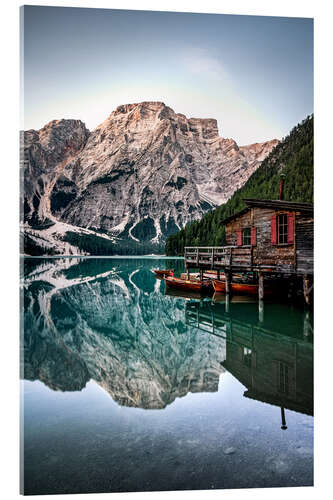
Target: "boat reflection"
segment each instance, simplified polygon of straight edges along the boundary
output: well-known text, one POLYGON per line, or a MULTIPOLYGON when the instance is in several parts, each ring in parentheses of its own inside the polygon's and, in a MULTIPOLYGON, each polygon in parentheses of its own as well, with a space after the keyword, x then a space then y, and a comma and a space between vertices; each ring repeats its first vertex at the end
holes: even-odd
POLYGON ((166 296, 181 298, 183 298, 187 300, 195 299, 196 300, 203 300, 203 295, 199 292, 189 291, 179 290, 165 287, 165 292, 164 292, 166 296))

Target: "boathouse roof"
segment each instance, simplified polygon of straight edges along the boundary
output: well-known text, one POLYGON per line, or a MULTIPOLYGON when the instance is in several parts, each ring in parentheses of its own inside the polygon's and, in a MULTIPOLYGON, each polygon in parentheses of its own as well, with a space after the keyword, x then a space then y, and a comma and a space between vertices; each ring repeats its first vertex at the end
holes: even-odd
POLYGON ((308 213, 309 215, 313 215, 314 208, 312 203, 295 202, 280 200, 249 199, 243 199, 247 206, 242 210, 230 216, 222 221, 223 225, 238 217, 246 213, 252 207, 271 208, 279 210, 295 210, 308 213))

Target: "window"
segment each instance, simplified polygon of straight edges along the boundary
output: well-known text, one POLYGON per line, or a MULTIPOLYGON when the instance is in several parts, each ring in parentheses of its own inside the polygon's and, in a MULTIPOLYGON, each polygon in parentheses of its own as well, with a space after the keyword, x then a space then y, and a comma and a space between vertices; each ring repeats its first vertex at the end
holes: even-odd
POLYGON ((278 229, 277 227, 278 233, 277 231, 278 237, 278 244, 284 244, 288 243, 288 221, 287 214, 280 214, 279 213, 277 223, 278 221, 278 229))
POLYGON ((294 244, 295 242, 294 228, 295 228, 295 212, 285 213, 275 214, 271 216, 271 245, 277 245, 294 244))
POLYGON ((256 227, 252 226, 254 227, 249 227, 242 229, 237 230, 237 246, 256 246, 257 242, 257 232, 256 227))
POLYGON ((246 366, 251 367, 252 351, 250 348, 244 347, 243 348, 243 361, 246 366))
POLYGON ((251 230, 248 226, 248 228, 244 228, 242 231, 242 245, 250 245, 251 243, 251 230))

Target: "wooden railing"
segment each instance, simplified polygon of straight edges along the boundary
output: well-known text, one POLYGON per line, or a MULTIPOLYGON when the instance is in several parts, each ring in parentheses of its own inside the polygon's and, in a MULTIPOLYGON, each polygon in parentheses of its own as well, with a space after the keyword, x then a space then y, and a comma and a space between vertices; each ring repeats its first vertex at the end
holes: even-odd
POLYGON ((248 268, 252 266, 252 251, 251 246, 244 246, 240 247, 234 246, 212 247, 185 247, 185 253, 184 255, 186 264, 190 267, 202 267, 216 269, 227 267, 244 268, 248 268))

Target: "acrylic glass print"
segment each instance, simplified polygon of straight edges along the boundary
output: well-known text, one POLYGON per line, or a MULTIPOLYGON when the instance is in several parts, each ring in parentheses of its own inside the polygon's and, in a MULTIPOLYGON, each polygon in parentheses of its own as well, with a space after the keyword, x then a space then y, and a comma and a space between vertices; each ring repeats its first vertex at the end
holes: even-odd
POLYGON ((21 8, 22 69, 24 116, 21 139, 21 409, 21 490, 24 495, 307 486, 313 486, 313 19, 27 6, 21 8))

